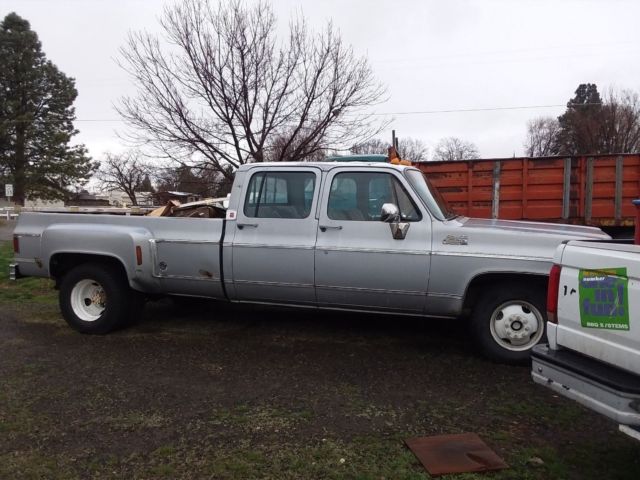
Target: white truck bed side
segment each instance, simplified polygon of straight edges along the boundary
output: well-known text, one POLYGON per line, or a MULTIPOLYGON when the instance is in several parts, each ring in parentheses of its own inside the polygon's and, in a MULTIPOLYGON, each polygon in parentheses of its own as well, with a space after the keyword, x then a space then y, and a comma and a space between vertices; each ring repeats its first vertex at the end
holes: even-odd
POLYGON ((562 250, 560 286, 558 301, 558 322, 554 329, 556 344, 640 375, 640 246, 621 244, 608 244, 600 242, 572 242, 562 250))

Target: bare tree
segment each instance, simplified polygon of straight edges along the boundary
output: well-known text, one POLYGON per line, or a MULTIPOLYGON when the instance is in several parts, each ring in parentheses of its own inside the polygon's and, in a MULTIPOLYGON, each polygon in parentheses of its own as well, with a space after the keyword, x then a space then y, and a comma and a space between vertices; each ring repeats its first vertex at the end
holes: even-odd
POLYGON ((181 166, 165 168, 160 171, 157 177, 158 185, 158 191, 176 191, 194 193, 206 198, 207 197, 211 198, 223 196, 230 192, 231 186, 231 182, 223 174, 210 168, 197 169, 184 165, 179 165, 181 166))
POLYGON ((311 161, 323 161, 327 156, 327 150, 323 149, 319 149, 304 156, 304 158, 292 157, 291 153, 295 152, 299 143, 304 140, 300 137, 296 137, 292 143, 290 133, 286 133, 284 134, 274 135, 269 138, 267 145, 265 156, 265 161, 294 161, 298 160, 311 161))
POLYGON ((383 127, 362 109, 383 100, 384 89, 376 80, 366 58, 355 55, 351 47, 345 45, 330 22, 320 33, 311 33, 302 18, 291 20, 287 40, 279 43, 276 37, 276 18, 270 5, 262 1, 250 6, 238 0, 188 0, 165 9, 161 23, 164 39, 145 33, 131 34, 125 47, 121 49, 123 67, 130 73, 138 87, 138 96, 123 98, 118 111, 134 130, 131 139, 145 145, 154 145, 167 157, 192 164, 199 162, 231 177, 234 173, 225 166, 237 167, 247 162, 262 161, 269 156, 270 138, 281 137, 286 140, 278 150, 277 159, 302 159, 328 147, 348 146, 379 131, 383 127))
POLYGON ((557 119, 552 117, 538 117, 529 121, 527 125, 527 138, 524 145, 527 157, 540 157, 553 155, 557 148, 557 138, 560 131, 560 125, 557 119))
POLYGON ((138 205, 136 196, 136 192, 141 191, 141 187, 147 184, 152 174, 152 168, 142 160, 138 151, 129 151, 121 154, 105 153, 105 159, 101 164, 98 173, 99 181, 104 188, 110 191, 114 191, 118 190, 123 192, 128 196, 131 201, 132 205, 138 205))
POLYGON ((399 140, 399 146, 400 154, 403 159, 409 160, 415 162, 420 162, 427 161, 429 150, 426 144, 421 140, 409 137, 404 137, 399 140))
POLYGON ((385 141, 378 138, 373 138, 355 145, 349 149, 352 154, 359 154, 363 155, 372 154, 387 154, 390 143, 385 141))
POLYGON ((605 95, 603 108, 601 112, 602 120, 599 132, 600 142, 602 153, 630 153, 640 151, 640 98, 637 93, 629 90, 616 91, 611 88, 605 95))
MULTIPOLYGON (((428 157, 428 146, 421 140, 409 137, 404 137, 399 140, 399 150, 402 158, 416 162, 427 161, 428 157)), ((352 154, 387 154, 390 143, 380 139, 374 138, 354 146, 350 150, 352 154)))
POLYGON ((473 159, 479 158, 480 154, 478 148, 472 142, 466 141, 456 137, 447 137, 440 140, 434 149, 433 161, 449 161, 473 159))

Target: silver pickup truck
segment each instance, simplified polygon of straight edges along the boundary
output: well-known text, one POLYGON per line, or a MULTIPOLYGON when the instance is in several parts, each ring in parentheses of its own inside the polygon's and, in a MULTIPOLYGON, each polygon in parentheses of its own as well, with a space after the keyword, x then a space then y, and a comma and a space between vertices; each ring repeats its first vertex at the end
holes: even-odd
POLYGON ((241 166, 235 178, 225 218, 183 218, 31 213, 21 214, 15 232, 12 277, 28 276, 51 277, 57 282, 62 313, 67 322, 79 332, 102 334, 123 326, 138 313, 145 297, 163 295, 199 296, 232 301, 447 318, 468 318, 467 330, 485 355, 501 362, 528 361, 529 350, 544 337, 547 278, 556 246, 566 239, 609 239, 598 228, 467 218, 454 215, 418 169, 408 166, 374 163, 326 163, 266 163, 241 166))

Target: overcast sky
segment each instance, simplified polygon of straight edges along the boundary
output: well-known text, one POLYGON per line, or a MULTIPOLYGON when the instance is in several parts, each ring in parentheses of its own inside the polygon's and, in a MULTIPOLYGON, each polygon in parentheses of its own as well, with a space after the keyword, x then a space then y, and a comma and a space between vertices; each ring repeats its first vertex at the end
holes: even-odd
MULTIPOLYGON (((441 111, 558 105, 565 105, 579 83, 596 83, 601 93, 610 86, 640 91, 640 39, 638 32, 640 0, 556 0, 416 1, 348 0, 272 0, 284 31, 289 15, 301 10, 312 26, 319 27, 331 19, 358 54, 367 55, 379 79, 387 85, 389 100, 373 110, 378 113, 393 113, 391 128, 395 128, 399 137, 412 136, 433 145, 443 136, 456 136, 475 142, 483 157, 508 157, 522 154, 527 120, 540 115, 558 115, 564 111, 563 107, 447 112, 441 111)), ((129 78, 117 65, 118 50, 130 30, 159 31, 158 18, 167 2, 158 0, 0 0, 0 15, 14 11, 28 20, 39 36, 45 53, 62 71, 76 79, 79 94, 76 104, 79 131, 78 141, 86 144, 92 156, 99 160, 105 150, 118 151, 124 147, 114 132, 124 127, 113 107, 122 95, 134 92, 129 78)))

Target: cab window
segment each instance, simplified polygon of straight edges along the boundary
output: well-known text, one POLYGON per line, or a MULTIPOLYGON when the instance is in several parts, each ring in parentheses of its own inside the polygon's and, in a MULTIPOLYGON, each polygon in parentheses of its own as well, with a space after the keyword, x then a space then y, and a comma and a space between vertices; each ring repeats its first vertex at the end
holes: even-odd
POLYGON ((246 217, 257 218, 278 218, 301 219, 309 216, 314 195, 316 175, 311 172, 290 172, 266 171, 257 173, 252 176, 248 187, 244 205, 244 213, 246 217))
POLYGON ((392 203, 398 206, 403 221, 417 221, 421 220, 421 214, 399 181, 392 174, 376 172, 347 172, 337 174, 332 181, 328 202, 328 217, 335 220, 368 221, 380 221, 381 208, 384 203, 392 203))

